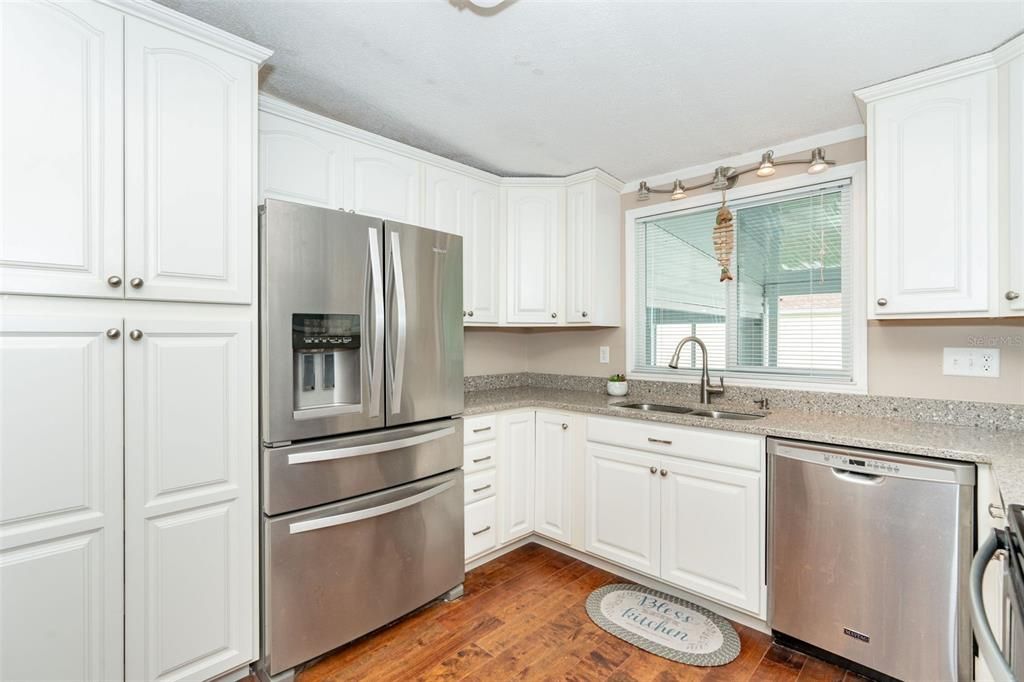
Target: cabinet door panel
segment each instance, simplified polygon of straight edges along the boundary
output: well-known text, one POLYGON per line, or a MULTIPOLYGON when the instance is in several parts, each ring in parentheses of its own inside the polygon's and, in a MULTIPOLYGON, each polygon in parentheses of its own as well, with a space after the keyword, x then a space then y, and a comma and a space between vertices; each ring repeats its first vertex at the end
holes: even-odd
POLYGON ((873 174, 875 293, 874 312, 879 315, 914 313, 955 313, 986 312, 989 307, 989 249, 996 209, 989 202, 990 171, 995 152, 992 137, 994 74, 983 73, 872 103, 873 130, 871 169, 873 174))
POLYGON ((169 30, 129 17, 125 19, 126 279, 142 278, 143 287, 126 289, 128 298, 238 303, 249 303, 252 298, 252 275, 254 219, 253 174, 253 99, 255 91, 255 69, 250 62, 169 30))
POLYGON ((0 322, 0 518, 0 680, 115 680, 123 677, 122 600, 123 581, 122 492, 122 341, 105 336, 108 329, 122 330, 120 318, 67 318, 57 320, 9 317, 0 322))
POLYGON ((1013 315, 1024 314, 1024 56, 1018 56, 1007 65, 1008 101, 1009 203, 1009 246, 1008 273, 1006 284, 998 294, 1005 313, 1013 315))
POLYGON ((0 4, 1 60, 5 65, 0 79, 0 292, 122 298, 124 289, 108 286, 107 277, 122 275, 123 226, 122 123, 122 14, 98 3, 14 2, 0 4))
POLYGON ((501 241, 500 200, 498 188, 490 184, 470 179, 468 191, 467 223, 462 233, 464 238, 464 304, 468 314, 467 321, 473 323, 499 323, 500 279, 502 275, 500 265, 501 241))
POLYGON ((343 206, 343 189, 341 171, 344 160, 344 139, 314 128, 269 114, 260 112, 260 140, 259 171, 260 199, 273 198, 335 209, 343 206))
POLYGON ((466 221, 467 193, 467 178, 455 172, 429 165, 424 165, 424 186, 425 184, 423 223, 425 227, 455 234, 463 235, 466 221))
POLYGON ((691 591, 754 613, 759 611, 762 560, 760 550, 761 475, 757 473, 689 462, 665 457, 661 468, 667 472, 662 493, 661 579, 691 591))
POLYGON ((537 533, 568 544, 572 542, 572 478, 571 417, 562 414, 543 412, 536 412, 536 440, 535 529, 537 533))
POLYGON ((561 269, 560 245, 562 240, 564 204, 564 190, 560 188, 512 188, 507 191, 508 271, 508 321, 512 323, 557 324, 559 309, 559 273, 561 269))
POLYGON ((566 313, 568 322, 579 323, 591 322, 593 287, 593 280, 595 225, 595 183, 589 182, 571 186, 567 190, 566 213, 566 241, 567 245, 566 264, 566 313))
POLYGON ((659 572, 660 532, 660 479, 657 474, 659 462, 658 458, 630 451, 588 443, 585 452, 585 547, 588 552, 644 573, 657 576, 659 572))
POLYGON ((499 508, 499 542, 506 543, 533 531, 534 510, 535 442, 534 412, 501 416, 500 452, 497 475, 499 508))
POLYGON ((368 145, 351 141, 347 173, 351 196, 346 199, 345 208, 350 208, 357 213, 418 225, 420 220, 419 164, 410 158, 368 145))
POLYGON ((139 341, 126 340, 126 465, 126 669, 128 678, 156 680, 212 677, 253 660, 254 533, 255 514, 253 469, 255 422, 252 401, 252 335, 249 322, 142 320, 128 320, 126 327, 144 333, 139 341))

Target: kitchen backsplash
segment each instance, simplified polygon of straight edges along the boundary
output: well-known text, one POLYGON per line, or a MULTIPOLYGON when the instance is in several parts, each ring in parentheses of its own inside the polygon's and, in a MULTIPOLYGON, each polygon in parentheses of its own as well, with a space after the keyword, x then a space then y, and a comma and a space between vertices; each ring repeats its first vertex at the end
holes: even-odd
MULTIPOLYGON (((753 402, 768 398, 769 410, 778 409, 875 417, 881 417, 964 426, 1024 431, 1024 405, 1014 404, 926 399, 734 386, 726 384, 726 393, 714 401, 737 408, 757 409, 753 402)), ((523 372, 516 373, 469 376, 465 378, 466 391, 492 390, 527 386, 531 387, 604 393, 606 384, 602 377, 523 372)), ((627 399, 672 402, 696 402, 699 398, 697 384, 630 379, 627 399)))

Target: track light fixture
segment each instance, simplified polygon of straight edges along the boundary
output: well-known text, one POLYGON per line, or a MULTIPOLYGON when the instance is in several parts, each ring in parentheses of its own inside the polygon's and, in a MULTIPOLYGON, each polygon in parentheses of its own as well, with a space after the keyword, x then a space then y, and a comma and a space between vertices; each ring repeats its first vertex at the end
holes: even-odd
POLYGON ((646 180, 640 182, 637 194, 637 201, 648 201, 651 193, 670 194, 673 201, 687 197, 685 190, 694 190, 708 187, 717 191, 731 189, 740 176, 751 173, 763 178, 774 176, 777 166, 786 165, 806 165, 808 174, 820 174, 837 163, 826 159, 826 152, 824 148, 819 147, 812 150, 810 160, 791 160, 775 161, 773 149, 762 154, 760 163, 746 168, 738 169, 727 166, 720 166, 716 168, 711 179, 706 182, 686 187, 680 179, 674 179, 671 189, 663 189, 651 188, 646 180))

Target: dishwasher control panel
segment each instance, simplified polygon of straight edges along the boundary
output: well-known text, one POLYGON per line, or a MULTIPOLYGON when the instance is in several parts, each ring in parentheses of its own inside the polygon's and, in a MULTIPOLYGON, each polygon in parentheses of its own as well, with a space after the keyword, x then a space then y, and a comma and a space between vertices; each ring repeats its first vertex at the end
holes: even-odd
POLYGON ((831 465, 836 465, 851 469, 880 474, 892 474, 901 472, 901 465, 883 461, 851 457, 843 454, 825 453, 824 458, 825 462, 831 465))

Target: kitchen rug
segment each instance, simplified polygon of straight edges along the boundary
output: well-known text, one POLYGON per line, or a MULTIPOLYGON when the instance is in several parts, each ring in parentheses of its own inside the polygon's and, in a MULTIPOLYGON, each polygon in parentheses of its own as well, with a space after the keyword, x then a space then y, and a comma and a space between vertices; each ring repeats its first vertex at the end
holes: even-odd
POLYGON ((726 619, 702 607, 679 598, 637 584, 610 584, 597 589, 587 597, 586 607, 589 617, 602 629, 639 648, 670 660, 696 666, 718 666, 727 664, 736 658, 740 651, 740 642, 736 631, 726 619))

